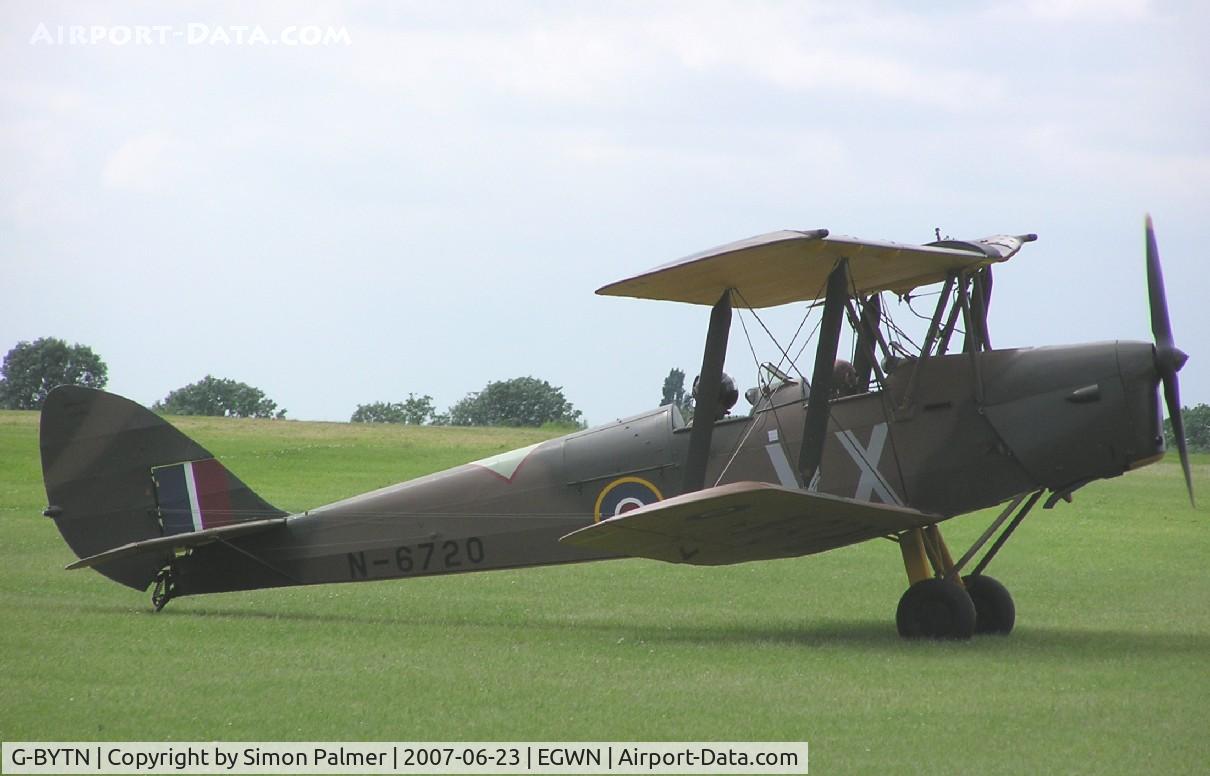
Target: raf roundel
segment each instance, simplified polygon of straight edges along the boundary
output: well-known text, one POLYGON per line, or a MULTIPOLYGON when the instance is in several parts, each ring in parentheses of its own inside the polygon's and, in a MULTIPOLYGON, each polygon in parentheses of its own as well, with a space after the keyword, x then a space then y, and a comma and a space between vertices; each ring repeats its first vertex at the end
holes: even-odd
POLYGON ((652 483, 637 477, 623 477, 610 482, 601 492, 596 501, 594 512, 594 523, 620 515, 643 506, 663 500, 660 492, 652 483))

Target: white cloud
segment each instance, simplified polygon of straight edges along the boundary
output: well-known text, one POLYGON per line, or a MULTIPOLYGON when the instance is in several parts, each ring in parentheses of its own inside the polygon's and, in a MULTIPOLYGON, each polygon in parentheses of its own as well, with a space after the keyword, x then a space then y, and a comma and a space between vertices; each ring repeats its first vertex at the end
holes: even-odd
POLYGON ((1069 22, 1074 21, 1103 22, 1136 21, 1149 17, 1152 13, 1151 0, 1028 0, 1024 4, 1024 11, 1030 16, 1041 20, 1069 22))
POLYGON ((967 64, 956 52, 948 20, 930 21, 895 10, 860 6, 842 9, 825 3, 802 7, 776 4, 738 4, 722 3, 689 20, 678 16, 658 16, 640 25, 658 45, 668 47, 683 67, 710 77, 742 75, 774 87, 797 93, 840 92, 929 106, 953 108, 987 104, 999 98, 999 82, 967 64))
POLYGON ((1134 148, 1120 144, 1105 144, 1077 135, 1068 127, 1042 123, 1021 132, 1019 149, 1039 168, 1068 181, 1078 182, 1090 189, 1131 191, 1142 197, 1176 196, 1184 199, 1195 200, 1210 189, 1210 153, 1205 150, 1184 152, 1154 148, 1134 148))
POLYGON ((841 12, 826 5, 805 7, 755 3, 719 3, 689 6, 661 3, 619 13, 616 7, 535 14, 518 14, 489 26, 451 18, 419 27, 355 27, 355 44, 338 63, 364 84, 393 90, 393 98, 444 111, 456 111, 486 100, 519 99, 534 103, 614 109, 678 98, 676 91, 695 81, 739 79, 787 93, 840 92, 936 107, 969 108, 999 99, 1000 83, 959 57, 943 55, 954 48, 948 25, 928 23, 900 12, 862 9, 841 12))
POLYGON ((190 164, 187 159, 191 144, 159 132, 148 132, 129 139, 108 157, 102 172, 102 180, 105 186, 112 189, 141 193, 150 193, 164 190, 188 171, 190 164))

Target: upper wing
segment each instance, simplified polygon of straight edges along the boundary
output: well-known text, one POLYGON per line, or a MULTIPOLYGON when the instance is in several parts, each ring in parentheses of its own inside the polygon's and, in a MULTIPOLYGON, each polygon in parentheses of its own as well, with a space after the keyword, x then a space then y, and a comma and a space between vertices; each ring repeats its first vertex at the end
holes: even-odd
POLYGON ((80 559, 65 567, 69 570, 89 567, 126 557, 153 552, 169 553, 174 550, 198 546, 239 536, 263 532, 284 524, 288 518, 280 517, 233 524, 193 532, 173 534, 141 541, 132 542, 97 554, 80 559))
POLYGON ((562 537, 561 542, 591 549, 672 562, 700 565, 721 565, 811 554, 938 522, 940 517, 909 508, 860 501, 755 482, 741 482, 706 489, 657 502, 595 524, 562 537))
POLYGON ((759 308, 824 297, 827 278, 838 259, 848 258, 851 279, 858 295, 887 290, 902 293, 919 286, 944 280, 949 272, 977 269, 1012 257, 1024 243, 1036 239, 1036 235, 1001 235, 971 242, 950 241, 929 245, 910 245, 829 235, 827 228, 807 231, 785 230, 753 237, 698 253, 598 289, 598 294, 714 305, 725 290, 734 288, 739 292, 732 301, 733 306, 759 308))

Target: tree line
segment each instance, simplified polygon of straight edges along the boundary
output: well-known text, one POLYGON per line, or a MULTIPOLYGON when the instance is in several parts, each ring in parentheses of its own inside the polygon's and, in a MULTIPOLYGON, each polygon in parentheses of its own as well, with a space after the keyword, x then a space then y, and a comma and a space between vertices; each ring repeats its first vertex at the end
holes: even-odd
MULTIPOLYGON (((1182 407, 1181 411, 1187 447, 1192 451, 1203 452, 1210 452, 1210 405, 1202 403, 1192 407, 1182 407)), ((1167 449, 1175 450, 1175 439, 1170 418, 1165 418, 1164 423, 1164 433, 1167 449)))
MULTIPOLYGON (((443 412, 438 412, 431 396, 409 393, 405 400, 358 405, 350 420, 354 422, 370 422, 470 426, 541 426, 545 424, 582 427, 582 413, 565 398, 562 388, 532 377, 522 377, 488 383, 483 390, 470 393, 443 412)), ((8 352, 0 369, 0 408, 39 410, 51 390, 59 385, 75 385, 102 390, 108 382, 108 367, 90 347, 53 338, 42 338, 31 342, 21 341, 8 352)), ((152 410, 163 414, 216 416, 284 419, 287 413, 258 388, 242 382, 207 375, 200 380, 177 389, 152 405, 152 410)))
POLYGON ((469 393, 443 413, 437 411, 431 396, 409 393, 407 399, 399 402, 376 402, 359 406, 350 418, 351 422, 397 423, 422 425, 539 427, 545 425, 582 427, 582 413, 567 400, 561 388, 546 381, 529 376, 489 382, 481 391, 469 393))

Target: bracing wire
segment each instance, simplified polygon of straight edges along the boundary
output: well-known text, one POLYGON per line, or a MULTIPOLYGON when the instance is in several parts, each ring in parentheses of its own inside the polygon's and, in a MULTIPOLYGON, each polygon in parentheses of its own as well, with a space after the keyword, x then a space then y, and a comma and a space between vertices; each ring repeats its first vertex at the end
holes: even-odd
MULTIPOLYGON (((739 438, 726 463, 722 468, 713 486, 718 486, 724 478, 757 424, 753 421, 749 423, 745 433, 739 438)), ((764 383, 761 377, 761 369, 759 359, 757 355, 747 326, 744 320, 743 310, 741 306, 737 311, 741 326, 756 368, 758 390, 763 394, 764 383)), ((742 299, 742 296, 736 288, 731 290, 742 299)))
POLYGON ((755 319, 761 326, 771 341, 778 349, 782 356, 782 360, 778 361, 778 368, 780 368, 782 363, 789 361, 789 364, 799 375, 806 382, 805 378, 802 374, 797 365, 770 330, 761 318, 750 305, 740 291, 736 290, 736 294, 744 304, 755 319))
MULTIPOLYGON (((781 369, 782 365, 788 363, 789 367, 797 374, 805 386, 809 389, 811 384, 799 368, 797 361, 822 323, 822 313, 818 319, 815 325, 804 341, 797 354, 791 358, 788 352, 801 332, 807 320, 810 316, 811 308, 809 304, 794 336, 784 349, 759 315, 738 290, 736 289, 737 294, 782 355, 777 364, 777 368, 781 369)), ((826 277, 824 281, 819 287, 814 296, 815 300, 821 298, 824 293, 827 283, 826 277)))
POLYGON ((884 307, 881 312, 881 318, 883 323, 900 339, 909 342, 919 353, 920 346, 914 341, 912 337, 896 324, 890 314, 889 310, 884 307))

